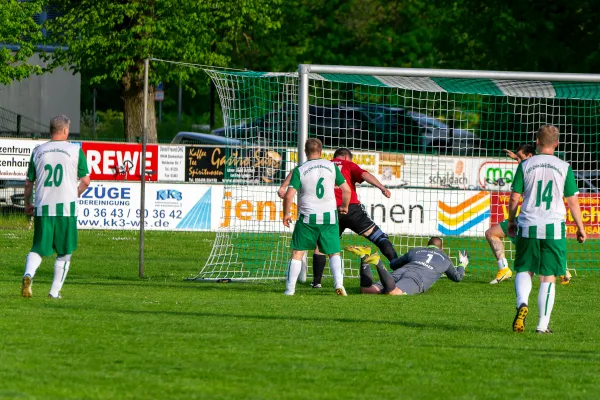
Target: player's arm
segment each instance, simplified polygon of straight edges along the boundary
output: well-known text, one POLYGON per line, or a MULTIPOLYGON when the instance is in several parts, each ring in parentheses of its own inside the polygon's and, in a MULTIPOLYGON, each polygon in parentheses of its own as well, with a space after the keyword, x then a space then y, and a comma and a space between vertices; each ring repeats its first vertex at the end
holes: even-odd
POLYGON ((34 213, 34 207, 32 204, 32 200, 33 188, 34 182, 28 179, 25 182, 24 196, 25 198, 25 211, 27 215, 33 215, 34 213))
POLYGON ((391 194, 389 190, 373 175, 369 172, 363 170, 362 174, 361 175, 362 180, 378 188, 382 193, 385 197, 390 198, 391 194))
POLYGON ((78 192, 79 197, 88 187, 91 181, 90 175, 87 163, 87 159, 82 149, 80 148, 78 163, 78 168, 77 175, 79 179, 78 192))
POLYGON ((513 151, 506 149, 504 149, 504 150, 508 157, 516 161, 519 161, 518 157, 513 151))
POLYGON ((351 193, 352 195, 351 189, 349 185, 336 164, 333 164, 335 172, 335 185, 341 189, 342 193, 342 205, 338 208, 338 212, 345 215, 348 211, 349 204, 351 197, 351 193))
POLYGON ((339 208, 338 206, 338 211, 342 214, 347 214, 350 200, 351 198, 351 192, 352 194, 350 187, 347 182, 343 181, 345 182, 338 186, 341 189, 342 193, 342 204, 339 208))
POLYGON ((294 198, 296 194, 296 189, 292 187, 288 187, 284 195, 283 200, 283 207, 284 211, 283 226, 289 227, 292 220, 291 213, 291 207, 294 198))
POLYGON ((577 239, 580 243, 584 243, 587 237, 583 223, 578 197, 578 190, 574 176, 571 167, 569 166, 565 183, 564 193, 569 209, 577 227, 577 239))
POLYGON ((27 177, 25 183, 24 197, 25 207, 25 211, 27 215, 34 215, 34 207, 32 204, 33 186, 36 179, 36 172, 34 160, 34 152, 32 152, 30 159, 27 173, 27 177))
POLYGON ((516 236, 516 230, 517 226, 515 220, 517 214, 518 206, 521 196, 524 191, 524 177, 523 173, 522 164, 519 164, 513 180, 512 189, 509 201, 508 210, 509 215, 508 218, 508 234, 511 238, 516 236))
POLYGON ((408 252, 406 253, 400 257, 390 262, 390 266, 392 270, 396 270, 402 267, 407 264, 410 261, 409 254, 408 252))
POLYGON ((294 168, 290 175, 290 179, 288 184, 287 189, 283 197, 283 209, 284 213, 283 224, 284 226, 289 227, 292 220, 291 213, 291 207, 294 198, 298 190, 300 190, 301 186, 300 174, 299 173, 298 168, 294 168))
POLYGON ((81 178, 80 177, 78 188, 78 196, 82 196, 80 195, 85 192, 86 188, 87 189, 91 182, 91 179, 89 175, 81 178))
POLYGON ((451 262, 445 273, 448 278, 455 282, 459 282, 463 279, 465 272, 466 267, 469 262, 469 257, 468 252, 464 251, 465 252, 459 251, 459 264, 457 268, 451 262))
POLYGON ((277 192, 278 196, 283 200, 286 193, 286 191, 290 183, 292 176, 293 171, 287 175, 285 179, 282 183, 277 192))

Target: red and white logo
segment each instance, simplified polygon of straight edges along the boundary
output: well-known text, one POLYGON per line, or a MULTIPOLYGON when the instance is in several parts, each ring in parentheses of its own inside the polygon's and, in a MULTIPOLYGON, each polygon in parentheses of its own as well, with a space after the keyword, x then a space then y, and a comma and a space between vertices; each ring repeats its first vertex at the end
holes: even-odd
MULTIPOLYGON (((139 181, 142 173, 142 147, 140 144, 118 143, 86 142, 82 142, 82 147, 87 159, 90 175, 92 180, 118 180, 139 181)), ((146 181, 157 181, 158 149, 158 145, 147 145, 146 152, 146 181)))

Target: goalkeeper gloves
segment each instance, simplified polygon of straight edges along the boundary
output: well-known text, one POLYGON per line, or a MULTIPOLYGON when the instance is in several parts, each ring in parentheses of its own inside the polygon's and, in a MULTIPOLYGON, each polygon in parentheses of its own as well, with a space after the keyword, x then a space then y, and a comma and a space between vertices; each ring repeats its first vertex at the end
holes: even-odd
POLYGON ((459 249, 459 266, 461 266, 464 268, 466 268, 468 266, 470 258, 468 252, 466 251, 460 251, 459 249))

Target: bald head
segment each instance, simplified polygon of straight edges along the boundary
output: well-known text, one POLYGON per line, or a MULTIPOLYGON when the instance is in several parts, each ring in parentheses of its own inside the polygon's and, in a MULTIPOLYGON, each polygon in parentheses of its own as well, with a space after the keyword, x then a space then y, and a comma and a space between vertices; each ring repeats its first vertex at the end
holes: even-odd
POLYGON ((442 248, 443 243, 441 238, 437 237, 431 237, 428 242, 428 246, 435 246, 439 248, 439 249, 443 249, 442 248))

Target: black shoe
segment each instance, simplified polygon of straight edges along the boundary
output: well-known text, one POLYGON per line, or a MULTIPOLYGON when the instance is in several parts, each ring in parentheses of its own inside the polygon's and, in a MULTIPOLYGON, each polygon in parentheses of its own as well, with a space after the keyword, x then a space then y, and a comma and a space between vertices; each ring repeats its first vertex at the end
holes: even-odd
POLYGON ((516 332, 524 332, 525 328, 525 322, 528 312, 528 308, 527 304, 523 303, 517 308, 517 312, 515 318, 513 322, 513 331, 516 332))
POLYGON ((553 334, 553 332, 549 327, 545 330, 536 330, 536 334, 553 334))
POLYGON ((314 289, 318 289, 322 288, 322 287, 321 283, 316 283, 312 282, 311 285, 312 288, 314 289))

